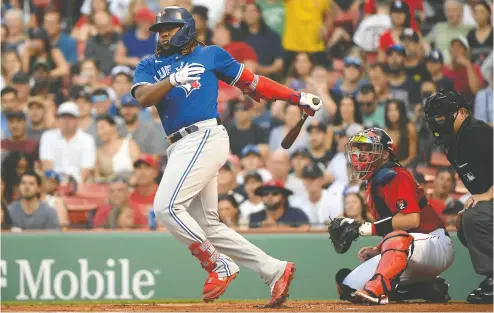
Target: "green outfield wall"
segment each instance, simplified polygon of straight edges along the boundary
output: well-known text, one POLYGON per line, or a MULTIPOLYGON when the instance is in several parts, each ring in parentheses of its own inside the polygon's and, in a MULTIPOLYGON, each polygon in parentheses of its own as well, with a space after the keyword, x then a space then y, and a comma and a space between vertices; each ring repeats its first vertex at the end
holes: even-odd
MULTIPOLYGON (((206 274, 187 249, 167 233, 153 232, 138 233, 106 232, 70 232, 66 233, 23 233, 19 234, 3 233, 1 239, 0 281, 2 301, 25 301, 94 300, 199 299, 206 274)), ((359 263, 356 256, 359 247, 378 244, 379 238, 360 238, 345 255, 336 255, 325 234, 248 234, 247 238, 270 254, 281 259, 294 261, 297 265, 296 277, 291 290, 291 299, 336 299, 337 295, 333 275, 342 267, 355 268, 359 263)), ((450 294, 454 300, 464 300, 468 293, 481 282, 481 277, 474 273, 467 251, 453 234, 456 251, 456 259, 452 267, 443 275, 451 285, 450 294)), ((269 290, 257 275, 245 268, 241 268, 240 274, 222 298, 229 299, 268 299, 269 290)))

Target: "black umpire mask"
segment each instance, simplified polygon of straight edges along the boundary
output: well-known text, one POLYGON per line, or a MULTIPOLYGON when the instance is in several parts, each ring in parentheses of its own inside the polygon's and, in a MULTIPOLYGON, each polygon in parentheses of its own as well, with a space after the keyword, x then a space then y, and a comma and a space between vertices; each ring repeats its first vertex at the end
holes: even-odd
POLYGON ((447 143, 449 139, 453 137, 454 131, 454 123, 458 115, 458 112, 446 115, 444 118, 438 116, 434 117, 428 117, 427 119, 429 127, 436 141, 436 145, 441 145, 447 143))

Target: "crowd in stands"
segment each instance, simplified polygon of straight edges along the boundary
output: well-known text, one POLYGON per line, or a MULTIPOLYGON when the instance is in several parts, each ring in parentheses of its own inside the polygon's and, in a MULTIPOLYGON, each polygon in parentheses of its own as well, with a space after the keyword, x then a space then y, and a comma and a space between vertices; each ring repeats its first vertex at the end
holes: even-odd
POLYGON ((493 126, 493 56, 492 3, 484 0, 80 0, 3 0, 2 4, 1 45, 1 157, 2 229, 15 231, 37 229, 163 229, 154 215, 153 202, 162 172, 166 167, 168 142, 155 107, 143 109, 129 93, 133 80, 133 72, 141 59, 155 52, 157 36, 148 30, 160 8, 174 4, 187 8, 194 15, 198 40, 208 45, 218 45, 251 70, 284 84, 295 90, 313 93, 321 97, 324 107, 308 120, 292 147, 286 151, 280 147, 283 136, 301 119, 301 109, 283 102, 253 101, 236 88, 219 82, 218 110, 230 136, 230 158, 218 173, 218 209, 221 222, 238 229, 270 228, 302 231, 324 229, 331 218, 342 215, 362 221, 372 220, 365 199, 365 182, 350 180, 344 152, 349 136, 366 127, 377 126, 385 129, 394 141, 396 158, 412 173, 427 192, 431 205, 444 220, 448 230, 455 230, 455 219, 468 195, 440 149, 435 147, 423 113, 424 99, 442 88, 456 88, 473 106, 473 116, 493 126))

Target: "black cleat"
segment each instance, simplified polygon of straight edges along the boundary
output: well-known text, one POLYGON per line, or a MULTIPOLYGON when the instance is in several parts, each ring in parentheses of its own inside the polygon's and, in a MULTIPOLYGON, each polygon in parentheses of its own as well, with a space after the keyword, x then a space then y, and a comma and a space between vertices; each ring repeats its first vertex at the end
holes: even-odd
POLYGON ((399 286, 389 294, 389 300, 392 301, 419 300, 424 300, 436 303, 446 303, 451 299, 448 293, 449 286, 443 278, 438 277, 431 281, 414 283, 412 284, 399 286))
POLYGON ((473 304, 492 304, 494 303, 493 298, 493 278, 491 277, 487 277, 479 286, 477 289, 473 290, 471 294, 466 299, 468 303, 473 304))

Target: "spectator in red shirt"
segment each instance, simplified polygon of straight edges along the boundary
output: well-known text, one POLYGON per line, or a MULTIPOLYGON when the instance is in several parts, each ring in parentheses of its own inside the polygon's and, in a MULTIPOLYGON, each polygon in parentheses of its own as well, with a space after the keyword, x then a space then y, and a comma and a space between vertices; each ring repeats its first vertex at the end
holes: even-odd
POLYGON ((115 31, 120 32, 121 30, 121 24, 119 19, 115 16, 110 13, 109 8, 109 2, 104 0, 91 0, 91 11, 89 15, 85 15, 81 16, 74 26, 72 33, 72 37, 81 42, 85 42, 92 36, 96 35, 98 31, 95 22, 95 17, 98 12, 104 12, 108 13, 111 17, 111 22, 115 31))
MULTIPOLYGON (((408 5, 409 9, 409 14, 411 17, 410 22, 410 26, 417 31, 420 31, 420 28, 418 24, 425 20, 424 7, 423 0, 403 0, 408 5)), ((370 15, 376 13, 376 2, 378 2, 381 0, 365 0, 364 7, 364 16, 370 15)))
POLYGON ((33 140, 29 140, 27 136, 27 130, 26 115, 21 111, 8 112, 7 115, 8 127, 11 134, 11 139, 1 140, 1 146, 2 152, 10 152, 17 151, 22 152, 30 156, 35 160, 38 160, 39 142, 33 140))
POLYGON ((386 52, 388 48, 396 44, 401 44, 400 37, 404 29, 410 27, 410 14, 408 4, 405 2, 399 0, 392 2, 390 8, 391 20, 392 24, 392 28, 388 31, 383 33, 380 38, 379 42, 378 57, 378 61, 382 63, 386 61, 386 52))
POLYGON ((451 40, 449 51, 452 59, 451 65, 444 67, 443 72, 444 76, 448 77, 453 81, 455 90, 460 93, 461 93, 466 97, 467 101, 471 101, 476 93, 483 87, 484 83, 480 69, 478 65, 472 63, 469 56, 470 54, 470 47, 467 39, 463 36, 459 36, 451 40))
POLYGON ((154 203, 154 198, 158 188, 158 184, 155 182, 158 175, 158 164, 152 156, 147 154, 142 154, 140 158, 134 163, 135 174, 135 189, 130 198, 131 202, 140 206, 146 210, 142 213, 146 215, 154 203))

